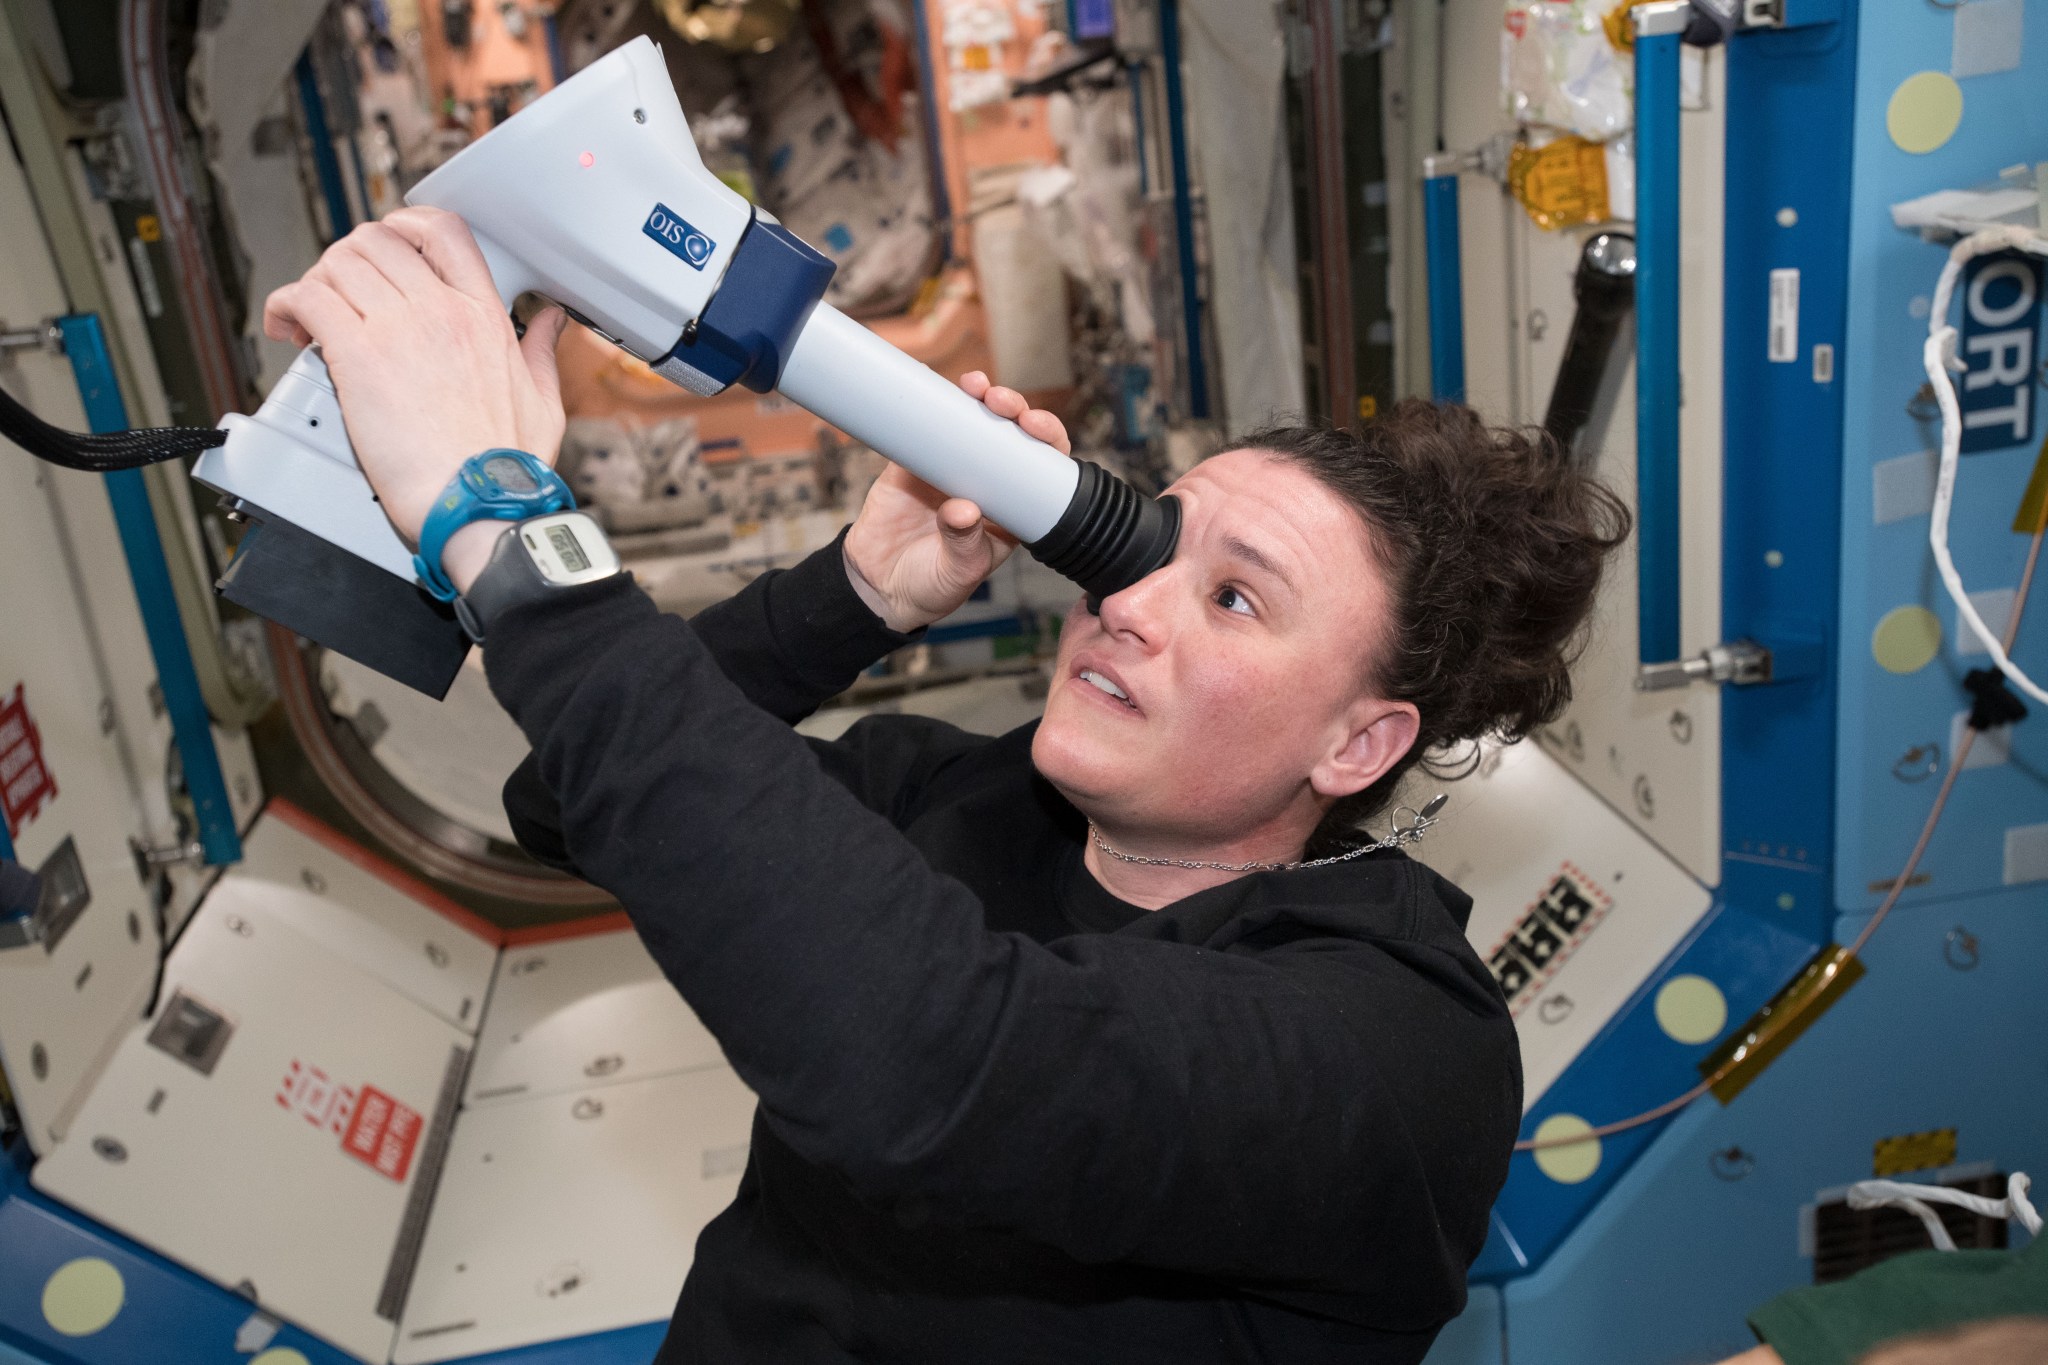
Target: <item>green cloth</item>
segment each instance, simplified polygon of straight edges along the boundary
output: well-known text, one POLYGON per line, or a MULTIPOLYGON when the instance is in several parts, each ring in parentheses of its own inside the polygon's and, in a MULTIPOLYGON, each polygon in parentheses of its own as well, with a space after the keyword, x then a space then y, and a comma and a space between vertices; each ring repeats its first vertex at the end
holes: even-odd
POLYGON ((1851 1365, 1872 1348, 1896 1338, 1995 1318, 2048 1315, 2048 1236, 2042 1236, 2021 1251, 1923 1251, 1896 1256, 1840 1282, 1786 1292, 1750 1315, 1749 1324, 1760 1340, 1774 1348, 1787 1365, 1851 1365))

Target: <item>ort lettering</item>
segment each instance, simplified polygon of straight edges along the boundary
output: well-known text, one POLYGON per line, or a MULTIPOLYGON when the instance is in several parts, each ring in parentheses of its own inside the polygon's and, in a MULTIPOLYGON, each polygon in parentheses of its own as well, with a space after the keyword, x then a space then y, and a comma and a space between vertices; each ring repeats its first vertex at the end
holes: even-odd
POLYGON ((2041 263, 2029 256, 2010 253, 1982 258, 1967 268, 1959 356, 1967 365, 1958 396, 1962 415, 1961 451, 1966 454, 2005 448, 2030 441, 2034 414, 2032 394, 2038 351, 2037 341, 2042 293, 2041 263))

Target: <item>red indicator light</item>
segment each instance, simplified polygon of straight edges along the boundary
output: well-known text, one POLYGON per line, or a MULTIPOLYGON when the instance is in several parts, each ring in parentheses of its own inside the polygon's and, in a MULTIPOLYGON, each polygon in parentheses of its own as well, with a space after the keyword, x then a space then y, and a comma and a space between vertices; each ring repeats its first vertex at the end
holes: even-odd
POLYGON ((594 154, 589 151, 585 151, 580 154, 578 159, 581 166, 587 168, 591 167, 594 163, 594 154))

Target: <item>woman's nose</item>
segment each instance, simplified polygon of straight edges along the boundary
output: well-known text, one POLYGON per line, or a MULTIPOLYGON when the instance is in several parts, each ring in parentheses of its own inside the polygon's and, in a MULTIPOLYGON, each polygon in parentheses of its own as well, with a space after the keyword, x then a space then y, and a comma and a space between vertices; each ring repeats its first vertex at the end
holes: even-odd
POLYGON ((1166 611, 1171 598, 1171 581, 1176 575, 1177 565, 1169 564, 1127 587, 1101 600, 1095 609, 1105 631, 1154 648, 1164 641, 1166 633, 1166 611))

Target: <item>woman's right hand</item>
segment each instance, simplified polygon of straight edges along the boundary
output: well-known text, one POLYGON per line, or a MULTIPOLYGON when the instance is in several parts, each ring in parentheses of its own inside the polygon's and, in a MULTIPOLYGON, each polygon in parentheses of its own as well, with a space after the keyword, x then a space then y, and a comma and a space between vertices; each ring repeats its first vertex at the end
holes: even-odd
MULTIPOLYGON (((906 633, 938 621, 960 607, 1016 547, 1016 539, 985 520, 974 502, 948 496, 891 462, 871 488, 845 540, 843 552, 849 580, 862 601, 892 630, 906 633)), ((959 386, 999 416, 1016 421, 1025 432, 1070 456, 1072 446, 1062 422, 1049 411, 1032 409, 1018 391, 993 385, 983 372, 963 374, 959 386)))

